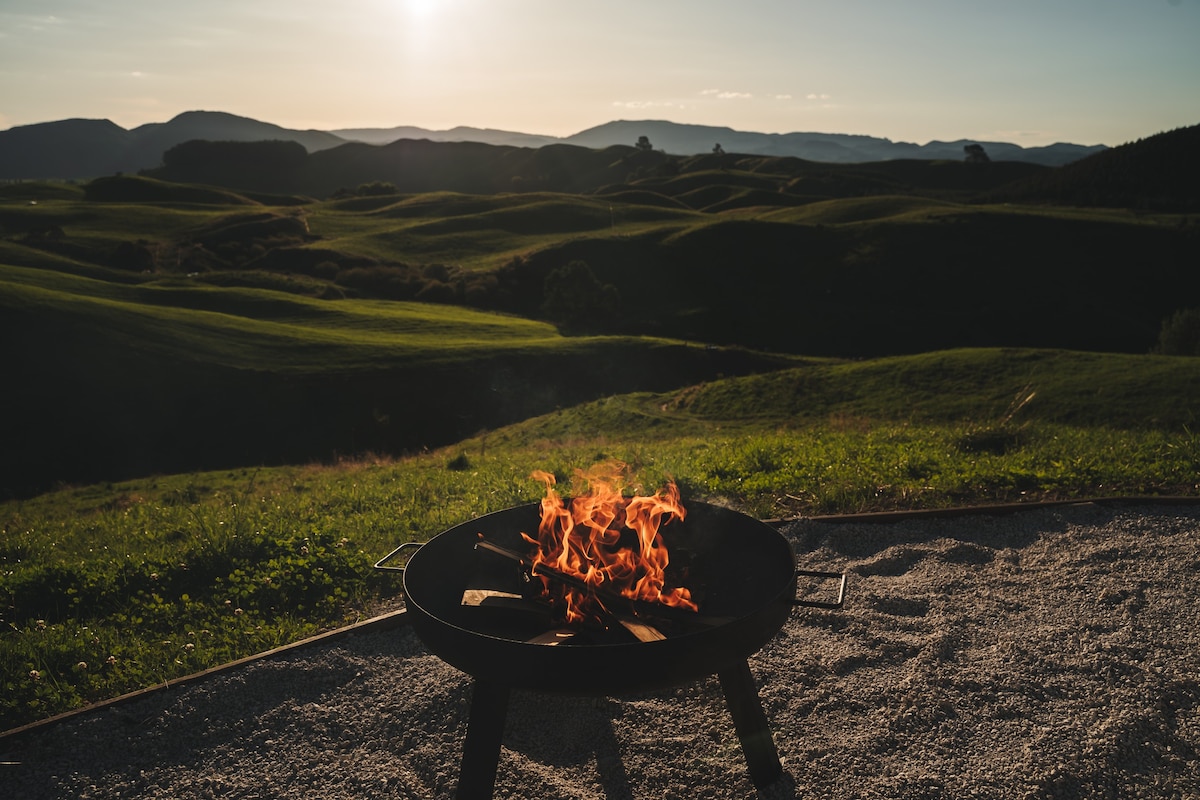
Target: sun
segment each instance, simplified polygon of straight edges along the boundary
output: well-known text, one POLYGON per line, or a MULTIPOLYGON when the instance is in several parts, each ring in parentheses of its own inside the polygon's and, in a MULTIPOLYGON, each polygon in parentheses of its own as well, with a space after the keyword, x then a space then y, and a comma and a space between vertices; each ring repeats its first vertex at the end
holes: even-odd
POLYGON ((438 0, 399 0, 402 10, 411 17, 417 19, 426 19, 432 16, 438 8, 438 0))

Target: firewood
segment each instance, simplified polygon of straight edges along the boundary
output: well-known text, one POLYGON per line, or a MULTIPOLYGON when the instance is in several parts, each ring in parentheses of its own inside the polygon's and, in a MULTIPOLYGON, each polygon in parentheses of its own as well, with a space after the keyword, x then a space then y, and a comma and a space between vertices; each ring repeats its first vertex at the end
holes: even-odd
POLYGON ((475 547, 518 563, 529 576, 539 576, 556 583, 568 586, 598 599, 601 606, 618 619, 632 619, 653 629, 648 620, 679 623, 698 627, 713 627, 731 621, 730 617, 702 615, 690 610, 677 608, 657 602, 632 599, 604 587, 594 586, 545 564, 534 564, 531 559, 514 550, 488 541, 481 534, 475 547), (619 614, 612 609, 628 609, 632 614, 619 614))
POLYGON ((568 642, 577 635, 578 632, 570 629, 562 628, 547 631, 525 641, 531 644, 539 644, 549 646, 556 646, 568 642))

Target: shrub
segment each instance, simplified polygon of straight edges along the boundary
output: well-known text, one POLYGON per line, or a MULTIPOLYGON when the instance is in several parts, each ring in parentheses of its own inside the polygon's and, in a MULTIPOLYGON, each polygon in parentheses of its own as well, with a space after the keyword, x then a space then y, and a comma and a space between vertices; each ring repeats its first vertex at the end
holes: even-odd
POLYGON ((441 282, 435 279, 426 280, 415 296, 416 300, 423 302, 450 304, 457 302, 458 298, 455 286, 450 284, 441 282))

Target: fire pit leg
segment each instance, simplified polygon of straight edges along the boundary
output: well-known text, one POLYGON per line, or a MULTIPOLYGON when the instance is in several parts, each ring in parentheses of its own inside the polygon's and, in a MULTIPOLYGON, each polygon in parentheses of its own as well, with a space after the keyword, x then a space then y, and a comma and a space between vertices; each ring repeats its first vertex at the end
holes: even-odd
POLYGON ((778 780, 782 773, 782 768, 765 713, 761 706, 754 679, 747 662, 743 661, 736 666, 720 671, 718 675, 747 763, 752 781, 757 789, 764 789, 778 780))
POLYGON ((487 681, 475 679, 466 735, 460 767, 460 773, 456 796, 457 800, 489 800, 493 796, 495 780, 500 754, 501 742, 510 694, 510 688, 487 681))

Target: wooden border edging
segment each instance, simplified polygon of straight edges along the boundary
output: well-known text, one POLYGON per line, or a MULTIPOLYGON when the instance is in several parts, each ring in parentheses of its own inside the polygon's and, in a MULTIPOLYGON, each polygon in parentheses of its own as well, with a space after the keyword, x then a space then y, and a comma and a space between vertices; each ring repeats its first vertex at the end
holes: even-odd
POLYGON ((408 624, 407 611, 401 609, 285 645, 158 684, 94 703, 5 731, 0 731, 0 748, 7 746, 11 740, 87 713, 141 698, 151 694, 174 688, 192 685, 248 664, 279 656, 317 644, 325 643, 366 631, 382 631, 400 627, 408 624))

